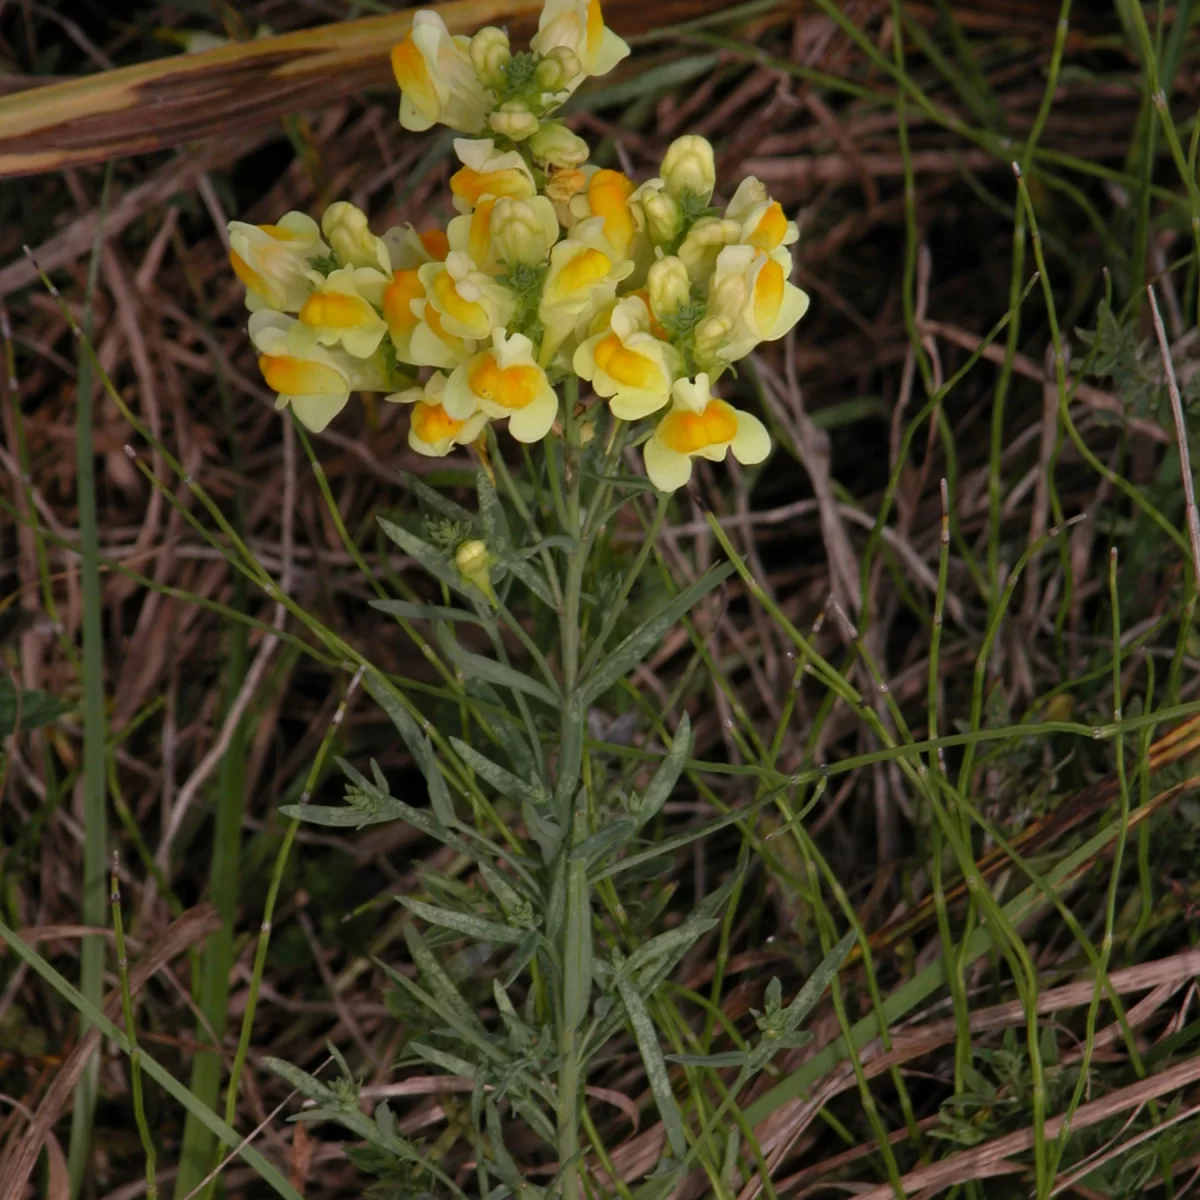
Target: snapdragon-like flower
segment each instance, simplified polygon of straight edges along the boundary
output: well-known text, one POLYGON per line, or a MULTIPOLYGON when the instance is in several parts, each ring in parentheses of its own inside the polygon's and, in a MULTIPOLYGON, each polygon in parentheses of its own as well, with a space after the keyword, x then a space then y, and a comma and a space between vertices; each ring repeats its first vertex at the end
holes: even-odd
POLYGON ((605 75, 629 54, 629 46, 610 29, 605 26, 599 0, 546 0, 539 21, 538 31, 531 40, 531 49, 541 55, 550 55, 556 48, 564 48, 572 52, 580 64, 579 74, 563 83, 565 90, 573 92, 586 77, 605 75))
POLYGON ((292 407, 300 421, 313 432, 322 431, 346 404, 352 391, 382 391, 389 383, 387 365, 378 353, 366 359, 356 358, 339 348, 327 348, 315 342, 300 350, 295 349, 289 335, 298 322, 282 313, 264 310, 252 314, 249 323, 249 337, 259 352, 259 367, 268 386, 277 392, 276 408, 292 407))
POLYGON ((693 284, 706 286, 720 254, 726 247, 737 244, 741 238, 741 226, 737 221, 713 217, 703 217, 694 223, 684 238, 677 253, 687 270, 693 284))
POLYGON ((683 201, 689 194, 698 204, 707 204, 711 198, 716 182, 715 160, 712 145, 704 138, 697 135, 686 135, 674 140, 670 145, 662 161, 660 171, 667 193, 678 201, 683 201))
POLYGON ((454 218, 447 227, 452 250, 464 252, 476 267, 488 273, 497 273, 503 266, 544 261, 559 234, 559 227, 553 204, 543 195, 522 199, 482 197, 473 212, 454 218))
POLYGON ((538 312, 544 331, 540 358, 544 364, 549 362, 560 347, 580 330, 615 297, 617 285, 633 271, 633 262, 620 258, 605 238, 603 232, 604 218, 596 217, 577 223, 570 231, 569 237, 554 246, 538 312))
POLYGON ((293 211, 286 214, 276 224, 256 225, 235 221, 229 222, 230 259, 234 272, 247 289, 246 306, 253 312, 264 309, 295 313, 301 308, 319 277, 311 265, 311 260, 328 256, 331 248, 323 241, 318 224, 305 214, 293 211))
POLYGON ((438 122, 464 133, 475 134, 484 130, 493 99, 480 80, 470 52, 470 38, 451 36, 441 16, 434 12, 423 10, 415 13, 409 35, 392 50, 391 58, 394 75, 401 90, 400 124, 413 132, 425 131, 438 122))
POLYGON ((639 296, 630 296, 616 303, 609 319, 609 328, 583 341, 573 355, 574 370, 584 379, 592 382, 596 394, 608 399, 611 412, 620 419, 636 421, 658 411, 669 402, 672 384, 682 365, 678 350, 649 333, 650 313, 639 296))
POLYGON ((730 450, 741 464, 750 465, 762 462, 771 451, 768 431, 756 417, 712 396, 708 374, 700 373, 694 380, 680 379, 673 385, 671 409, 661 420, 643 449, 644 462, 651 482, 661 491, 673 491, 687 484, 691 476, 693 459, 698 457, 721 462, 730 450))
POLYGON ((492 334, 492 347, 476 354, 454 370, 445 386, 443 401, 446 412, 455 419, 465 419, 479 410, 492 419, 509 419, 509 432, 516 440, 527 443, 539 441, 548 433, 558 413, 557 396, 541 366, 534 360, 532 341, 522 334, 507 335, 501 327, 492 334))
POLYGON ((433 374, 422 387, 414 387, 385 397, 388 402, 412 405, 408 438, 408 444, 415 451, 427 457, 444 457, 454 447, 474 442, 486 426, 488 418, 483 412, 477 411, 461 419, 452 416, 446 412, 443 402, 446 376, 439 371, 433 374))
POLYGON ((631 198, 636 186, 621 172, 609 169, 595 170, 588 180, 586 197, 591 216, 603 218, 603 235, 620 258, 633 258, 633 244, 638 231, 638 224, 631 198))
POLYGON ((683 231, 684 216, 679 203, 666 191, 664 181, 660 178, 651 178, 638 187, 630 198, 631 205, 642 212, 641 223, 654 246, 666 246, 672 244, 683 231))
POLYGON ((806 292, 787 281, 793 267, 790 252, 781 247, 769 253, 747 245, 733 245, 722 250, 717 260, 710 290, 709 315, 728 318, 732 324, 729 338, 718 355, 728 363, 744 357, 760 343, 780 339, 797 323, 807 310, 809 298, 806 292))
POLYGON ((458 338, 486 339, 494 329, 506 326, 513 312, 514 300, 509 291, 475 266, 466 252, 452 250, 444 263, 428 263, 417 269, 426 293, 426 301, 439 315, 441 325, 446 332, 458 338))
POLYGON ((392 270, 415 268, 427 262, 444 261, 450 249, 447 232, 440 229, 432 229, 419 233, 410 223, 387 230, 381 238, 388 251, 392 270))
POLYGON ((309 296, 299 311, 297 323, 291 327, 289 345, 296 351, 305 352, 313 343, 328 347, 339 345, 356 358, 368 358, 376 351, 388 330, 388 323, 379 314, 389 282, 388 276, 373 268, 348 266, 330 273, 309 296))
POLYGON ((799 232, 795 222, 788 219, 779 203, 771 198, 765 186, 755 176, 749 176, 740 183, 725 211, 725 218, 736 221, 741 225, 740 242, 768 253, 798 240, 799 232))
POLYGON ((522 155, 518 151, 496 152, 493 139, 455 139, 454 146, 459 159, 465 165, 451 177, 450 184, 456 208, 463 213, 470 212, 484 196, 522 198, 533 196, 537 190, 532 174, 522 155))
POLYGON ((413 356, 412 339, 424 310, 425 290, 416 267, 394 270, 391 282, 384 289, 381 302, 384 319, 398 360, 416 364, 422 361, 413 356), (420 301, 420 311, 415 303, 420 301))
POLYGON ((334 253, 344 266, 367 267, 386 273, 391 269, 390 253, 385 243, 370 231, 367 216, 350 202, 338 201, 329 206, 322 217, 321 228, 334 253))

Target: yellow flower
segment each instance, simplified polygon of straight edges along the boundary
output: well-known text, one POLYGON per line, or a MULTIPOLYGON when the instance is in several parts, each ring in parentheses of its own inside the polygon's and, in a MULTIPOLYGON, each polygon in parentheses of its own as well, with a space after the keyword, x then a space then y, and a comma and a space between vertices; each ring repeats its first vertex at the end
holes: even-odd
POLYGON ((458 419, 449 415, 442 404, 446 380, 446 376, 439 371, 434 373, 423 387, 416 387, 384 397, 388 402, 413 405, 407 442, 414 451, 428 457, 443 457, 456 446, 471 443, 477 438, 487 423, 486 415, 478 411, 463 419, 458 419))
POLYGON ((333 250, 344 266, 369 267, 387 273, 392 269, 387 245, 381 239, 370 232, 366 215, 350 202, 340 201, 329 206, 322 217, 321 227, 333 250))
POLYGON ((439 314, 442 326, 447 333, 460 338, 485 339, 495 327, 506 325, 512 315, 514 304, 512 293, 476 267, 466 252, 452 250, 444 263, 429 263, 418 268, 420 280, 425 288, 427 301, 439 314))
POLYGON ((386 368, 379 353, 368 359, 357 359, 339 349, 330 349, 314 343, 300 354, 289 345, 289 333, 297 323, 294 319, 275 311, 260 311, 251 315, 248 334, 260 354, 259 367, 269 387, 277 392, 276 408, 292 406, 299 420, 310 430, 320 433, 346 404, 352 390, 378 391, 384 389, 388 382, 386 368))
POLYGON ((763 184, 753 176, 749 176, 740 183, 725 212, 725 217, 741 224, 740 242, 769 253, 779 247, 789 245, 798 240, 799 232, 795 222, 787 219, 780 204, 772 200, 763 184))
POLYGON ((453 250, 465 253, 476 267, 485 272, 496 273, 502 265, 520 262, 537 263, 543 261, 559 234, 559 226, 552 202, 542 195, 524 199, 499 198, 484 195, 479 201, 473 212, 454 218, 448 226, 449 241, 453 250))
POLYGON ((246 306, 253 312, 262 309, 273 309, 284 312, 298 312, 320 276, 310 266, 310 259, 329 255, 329 247, 323 240, 316 222, 306 215, 295 211, 285 214, 277 224, 255 225, 237 221, 229 222, 230 260, 235 274, 247 288, 246 306))
POLYGON ((399 120, 404 128, 418 133, 438 122, 464 133, 475 134, 483 129, 493 100, 479 79, 469 51, 470 38, 450 35, 440 15, 423 9, 415 14, 410 33, 391 52, 392 67, 402 94, 399 120))
POLYGON ((539 118, 530 110, 525 100, 515 99, 501 103, 489 116, 488 125, 492 131, 515 142, 520 142, 529 138, 537 132, 540 126, 539 118))
POLYGON ((533 359, 531 340, 521 334, 508 335, 499 327, 492 334, 492 348, 476 354, 454 370, 446 384, 443 401, 446 411, 455 419, 465 419, 478 410, 491 419, 509 419, 509 431, 516 440, 526 443, 538 442, 547 434, 558 413, 558 399, 544 371, 533 359))
POLYGON ((389 276, 371 268, 348 266, 332 272, 310 295, 300 310, 297 323, 291 329, 289 344, 294 351, 305 352, 313 343, 328 347, 339 345, 356 358, 367 358, 374 354, 388 329, 388 324, 376 310, 382 307, 389 276))
POLYGON ((464 166, 451 177, 450 184, 456 208, 461 212, 470 212, 484 196, 522 198, 533 196, 537 190, 530 170, 519 152, 496 153, 493 139, 455 139, 454 148, 464 166))
POLYGON ((647 278, 647 289, 650 309, 654 317, 660 320, 674 315, 680 307, 689 303, 691 294, 690 281, 686 268, 678 257, 668 256, 654 262, 650 267, 647 278))
POLYGON ((469 40, 469 56, 478 77, 485 86, 502 91, 506 83, 506 69, 512 57, 508 35, 502 28, 487 26, 477 31, 469 40))
POLYGON ((606 74, 630 53, 628 45, 610 29, 605 26, 599 0, 545 0, 537 32, 531 40, 531 50, 540 55, 548 55, 559 46, 568 50, 578 58, 580 71, 574 78, 566 80, 562 87, 573 92, 586 77, 606 74))
POLYGON ((768 253, 747 245, 735 245, 724 248, 718 257, 712 279, 708 311, 711 316, 730 318, 733 324, 729 339, 719 355, 727 363, 743 358, 762 341, 772 341, 782 337, 798 322, 807 310, 810 299, 806 292, 787 281, 793 267, 790 252, 782 247, 768 253))
POLYGON ((707 205, 715 187, 716 175, 713 148, 706 138, 696 135, 686 135, 674 140, 669 146, 662 162, 659 174, 663 178, 667 192, 678 201, 688 192, 707 205))
POLYGON ((412 301, 412 307, 418 318, 417 324, 412 330, 409 343, 408 361, 415 365, 435 367, 445 370, 452 370, 474 353, 477 343, 475 339, 463 338, 447 332, 437 309, 425 299, 412 301))
POLYGON ((599 169, 590 175, 586 194, 591 216, 603 218, 603 236, 621 258, 632 258, 631 248, 639 227, 630 200, 636 186, 621 172, 609 169, 599 169))
POLYGON ((496 560, 489 550, 485 542, 477 538, 462 543, 458 548, 455 555, 455 564, 463 578, 477 587, 494 606, 497 600, 490 579, 490 571, 496 560))
POLYGON ((664 181, 659 178, 652 178, 638 187, 630 198, 631 206, 641 211, 643 225, 652 243, 657 246, 664 246, 673 242, 683 228, 683 215, 679 204, 665 189, 664 181))
POLYGON ((741 238, 741 226, 735 220, 705 217, 697 221, 689 230, 678 250, 678 257, 683 261, 692 283, 704 286, 713 270, 718 256, 725 247, 738 243, 741 238))
POLYGON ((412 355, 412 338, 420 319, 414 302, 424 302, 425 292, 416 267, 394 270, 391 283, 384 289, 381 306, 389 334, 398 359, 403 362, 416 363, 412 355))
POLYGON ((634 421, 656 412, 669 402, 673 381, 681 366, 680 355, 674 347, 655 338, 649 331, 650 315, 643 300, 636 296, 630 296, 616 303, 610 318, 610 328, 590 337, 580 344, 573 357, 573 366, 578 375, 591 382, 597 395, 609 399, 610 410, 620 419, 634 421))
POLYGON ((672 390, 672 407, 659 423, 642 451, 649 480, 661 491, 673 491, 687 484, 692 473, 692 461, 696 456, 722 462, 730 449, 738 461, 747 465, 763 462, 771 449, 768 431, 757 418, 711 396, 708 376, 702 372, 694 380, 678 379, 672 390))
POLYGON ((575 168, 588 160, 590 150, 586 142, 559 122, 543 122, 538 130, 529 141, 530 152, 536 161, 556 168, 575 168))
POLYGON ((544 286, 538 314, 544 329, 540 359, 545 365, 569 337, 585 328, 593 316, 614 299, 617 284, 631 273, 634 263, 620 258, 603 236, 604 218, 596 217, 579 222, 571 229, 569 237, 557 243, 551 251, 549 269, 544 286))
POLYGON ((387 248, 392 270, 415 268, 427 262, 444 261, 450 249, 447 233, 440 229, 431 229, 420 233, 410 224, 394 227, 384 233, 381 239, 387 248))

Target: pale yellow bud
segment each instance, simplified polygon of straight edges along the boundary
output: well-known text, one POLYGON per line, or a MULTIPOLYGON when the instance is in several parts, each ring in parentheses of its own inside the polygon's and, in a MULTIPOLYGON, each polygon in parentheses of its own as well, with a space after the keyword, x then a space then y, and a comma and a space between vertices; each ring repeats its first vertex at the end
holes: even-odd
POLYGON ((508 35, 500 28, 489 26, 481 29, 471 38, 469 53, 472 64, 481 82, 495 89, 502 88, 506 82, 505 69, 512 57, 508 35))
POLYGON ((322 217, 321 228, 334 252, 344 265, 358 267, 372 267, 390 273, 390 256, 384 243, 370 231, 366 215, 353 204, 343 201, 338 201, 328 207, 322 217))
POLYGON ((495 604, 495 596, 490 579, 490 569, 494 560, 485 542, 478 539, 462 542, 455 555, 455 564, 462 577, 481 591, 491 604, 495 604))
POLYGON ((556 92, 566 90, 581 74, 583 67, 577 55, 567 46, 556 46, 539 62, 535 72, 535 81, 542 90, 548 92, 556 92))
POLYGON ((675 314, 680 307, 688 303, 690 299, 690 280, 685 266, 678 257, 670 256, 655 262, 649 269, 647 284, 651 310, 660 321, 675 314))
POLYGON ((694 332, 693 345, 696 361, 704 367, 719 361, 721 348, 726 344, 733 330, 734 322, 730 316, 718 315, 705 317, 696 327, 694 332))
POLYGON ((667 245, 673 242, 682 230, 683 218, 679 203, 664 190, 652 190, 646 192, 641 201, 646 220, 646 230, 654 245, 667 245))
POLYGON ((665 182, 668 193, 676 199, 681 199, 685 192, 691 192, 706 204, 710 200, 715 186, 716 174, 713 148, 706 138, 696 135, 685 135, 672 142, 663 160, 660 173, 665 182))
POLYGON ((588 143, 560 123, 549 122, 542 124, 529 140, 529 148, 536 161, 560 168, 573 168, 585 163, 589 155, 588 143))
POLYGON ((741 226, 734 220, 710 217, 702 218, 692 226, 679 249, 678 256, 683 262, 693 283, 706 284, 721 250, 737 242, 741 235, 741 226))
POLYGON ((551 202, 544 197, 535 197, 530 200, 503 198, 497 201, 493 210, 490 223, 492 253, 496 260, 511 265, 541 263, 558 236, 558 226, 551 202))
POLYGON ((494 132, 515 142, 520 142, 534 135, 539 130, 539 120, 528 108, 523 100, 511 100, 500 105, 488 118, 489 126, 494 132))

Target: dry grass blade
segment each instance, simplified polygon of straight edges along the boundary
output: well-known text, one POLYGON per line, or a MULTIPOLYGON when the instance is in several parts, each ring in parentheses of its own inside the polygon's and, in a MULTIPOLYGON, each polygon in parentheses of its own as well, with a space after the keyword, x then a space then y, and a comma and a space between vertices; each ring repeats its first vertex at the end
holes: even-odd
MULTIPOLYGON (((99 1028, 92 1027, 73 1050, 44 1096, 24 1136, 14 1146, 7 1161, 0 1165, 0 1176, 3 1182, 0 1200, 21 1200, 30 1173, 33 1169, 48 1134, 81 1073, 102 1037, 99 1028)), ((215 909, 207 902, 187 911, 167 928, 162 937, 130 971, 129 986, 132 994, 136 994, 163 966, 219 928, 220 919, 215 909)), ((110 1020, 116 1019, 121 1009, 121 995, 118 989, 109 996, 103 1011, 110 1020)))
MULTIPOLYGON (((413 10, 344 22, 153 61, 0 98, 0 176, 39 173, 167 148, 272 121, 297 110, 332 101, 391 81, 390 50, 409 31, 413 10)), ((486 24, 505 24, 522 37, 532 31, 542 0, 451 0, 435 7, 453 33, 468 33, 486 24)), ((633 0, 610 0, 605 9, 609 23, 621 32, 636 33, 722 8, 716 0, 663 0, 650 7, 633 0)))

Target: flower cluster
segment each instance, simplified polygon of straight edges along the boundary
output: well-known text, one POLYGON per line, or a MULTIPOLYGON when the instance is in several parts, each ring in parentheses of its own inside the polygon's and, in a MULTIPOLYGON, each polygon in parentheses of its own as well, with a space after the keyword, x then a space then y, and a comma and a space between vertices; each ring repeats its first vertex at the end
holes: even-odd
POLYGON ((716 173, 712 146, 700 136, 683 136, 669 145, 656 176, 638 184, 619 171, 588 163, 588 145, 551 116, 587 76, 607 73, 629 50, 604 24, 597 0, 547 0, 529 52, 512 52, 505 32, 487 27, 470 38, 451 36, 437 13, 417 12, 410 34, 391 54, 401 93, 400 123, 415 131, 439 122, 470 136, 453 142, 459 166, 449 181, 456 215, 444 230, 400 227, 376 237, 362 212, 343 201, 328 207, 320 223, 293 211, 273 225, 230 224, 231 264, 247 288, 250 332, 266 382, 309 428, 320 430, 342 409, 352 391, 374 391, 411 408, 409 444, 417 452, 437 457, 478 439, 489 422, 506 421, 511 436, 529 444, 561 427, 556 385, 571 374, 587 382, 619 422, 655 421, 642 449, 646 470, 654 486, 669 491, 688 482, 694 458, 760 463, 771 447, 761 421, 713 395, 718 379, 762 342, 781 338, 804 315, 809 297, 789 282, 797 228, 756 178, 744 178, 723 209, 713 206, 716 173))

